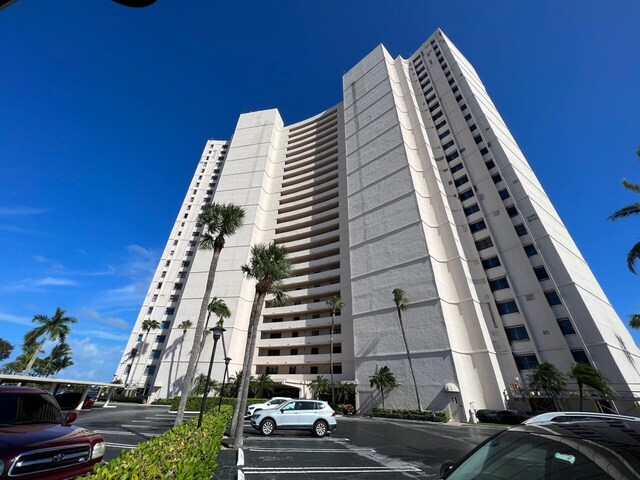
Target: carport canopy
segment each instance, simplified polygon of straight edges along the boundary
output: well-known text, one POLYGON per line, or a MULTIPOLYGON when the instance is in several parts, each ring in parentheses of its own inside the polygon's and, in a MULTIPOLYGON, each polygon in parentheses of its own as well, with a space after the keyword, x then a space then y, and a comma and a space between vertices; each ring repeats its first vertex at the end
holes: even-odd
POLYGON ((57 392, 61 386, 68 386, 75 385, 84 387, 78 404, 74 410, 80 410, 89 391, 93 388, 103 389, 107 388, 109 392, 108 397, 103 407, 108 405, 114 389, 123 387, 121 384, 117 384, 102 382, 74 380, 66 379, 39 377, 24 375, 0 374, 0 385, 5 384, 20 384, 27 383, 48 386, 48 391, 53 394, 57 392))

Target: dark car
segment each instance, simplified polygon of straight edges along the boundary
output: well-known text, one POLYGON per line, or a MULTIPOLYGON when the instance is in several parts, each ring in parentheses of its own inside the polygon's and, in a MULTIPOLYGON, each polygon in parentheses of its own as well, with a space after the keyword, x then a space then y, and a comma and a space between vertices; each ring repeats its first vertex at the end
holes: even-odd
POLYGON ((102 461, 105 451, 105 443, 102 436, 91 431, 69 425, 77 418, 77 413, 72 411, 64 416, 52 394, 36 388, 0 386, 0 479, 36 480, 34 479, 60 480, 72 478, 91 472, 95 464, 102 461))
MULTIPOLYGON (((61 392, 54 395, 57 402, 62 410, 75 410, 79 405, 82 394, 78 392, 61 392)), ((95 401, 91 396, 87 395, 83 401, 81 409, 89 409, 94 405, 95 401)))
POLYGON ((542 422, 516 426, 495 435, 478 446, 458 463, 446 462, 441 466, 440 479, 455 480, 616 480, 640 478, 640 419, 618 418, 577 418, 571 421, 565 417, 560 421, 542 422))

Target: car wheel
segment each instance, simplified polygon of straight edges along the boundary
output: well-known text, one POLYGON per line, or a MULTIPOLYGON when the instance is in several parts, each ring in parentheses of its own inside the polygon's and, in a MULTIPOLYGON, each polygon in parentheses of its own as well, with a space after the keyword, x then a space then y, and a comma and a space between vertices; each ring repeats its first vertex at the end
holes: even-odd
POLYGON ((273 420, 271 419, 264 419, 260 426, 261 433, 266 436, 268 436, 272 434, 275 429, 275 424, 273 420))
POLYGON ((328 425, 325 421, 321 420, 315 423, 313 429, 313 434, 317 437, 322 437, 326 435, 328 431, 328 425))

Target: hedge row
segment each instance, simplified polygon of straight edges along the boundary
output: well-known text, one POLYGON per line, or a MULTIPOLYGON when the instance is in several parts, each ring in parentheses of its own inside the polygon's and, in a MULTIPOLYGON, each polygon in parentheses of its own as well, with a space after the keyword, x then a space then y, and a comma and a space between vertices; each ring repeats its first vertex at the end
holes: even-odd
POLYGON ((158 437, 151 439, 132 450, 124 452, 108 463, 95 465, 93 473, 82 478, 90 480, 193 480, 210 480, 216 467, 222 437, 232 414, 232 409, 226 406, 221 409, 220 414, 204 414, 201 428, 197 429, 197 418, 191 419, 177 426, 158 437))
POLYGON ((145 403, 145 397, 141 396, 121 396, 113 395, 110 400, 110 402, 127 403, 136 403, 141 404, 145 403))
POLYGON ((417 410, 390 409, 374 408, 372 414, 373 417, 377 417, 399 419, 404 419, 426 421, 445 423, 449 421, 449 414, 445 411, 439 411, 425 410, 421 412, 417 410))
MULTIPOLYGON (((186 411, 199 411, 202 403, 202 397, 189 397, 187 401, 186 411)), ((217 411, 219 401, 219 397, 208 397, 205 406, 205 411, 217 411)), ((235 408, 236 398, 222 397, 222 405, 227 405, 235 408)), ((268 399, 251 398, 247 400, 247 405, 259 403, 264 403, 268 401, 268 399)), ((176 397, 172 399, 171 408, 172 411, 177 411, 180 401, 180 397, 176 397)))

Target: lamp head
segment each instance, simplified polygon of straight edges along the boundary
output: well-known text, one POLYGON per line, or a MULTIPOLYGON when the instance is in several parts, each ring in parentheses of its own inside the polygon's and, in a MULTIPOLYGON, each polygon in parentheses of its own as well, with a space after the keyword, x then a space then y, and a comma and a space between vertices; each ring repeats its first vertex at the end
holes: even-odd
POLYGON ((209 329, 213 334, 214 340, 218 340, 223 333, 224 332, 227 330, 218 325, 217 325, 214 327, 209 329))
POLYGON ((225 357, 224 360, 226 365, 228 365, 231 360, 231 358, 229 357, 225 357))

